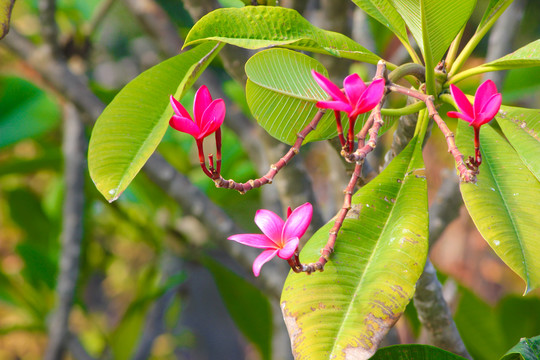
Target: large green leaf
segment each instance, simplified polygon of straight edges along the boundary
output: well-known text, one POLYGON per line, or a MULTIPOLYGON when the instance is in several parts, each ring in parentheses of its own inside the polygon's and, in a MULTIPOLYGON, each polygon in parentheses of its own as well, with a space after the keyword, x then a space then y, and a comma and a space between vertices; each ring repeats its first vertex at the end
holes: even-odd
MULTIPOLYGON (((329 97, 314 80, 311 73, 312 69, 327 76, 327 70, 316 60, 303 54, 285 49, 270 49, 255 54, 246 64, 246 72, 248 79, 246 90, 247 101, 252 113, 262 127, 271 135, 277 139, 290 145, 296 140, 296 136, 313 118, 318 110, 315 105, 317 101, 325 100, 329 97)), ((305 143, 335 137, 337 133, 333 111, 327 111, 320 121, 316 129, 307 136, 305 143)), ((383 116, 385 123, 379 133, 381 134, 393 125, 394 116, 383 116)), ((359 131, 367 118, 368 114, 364 114, 358 118, 354 130, 359 131)), ((342 122, 345 132, 348 128, 348 123, 345 113, 342 113, 342 122)))
POLYGON ((466 359, 462 357, 441 349, 434 346, 415 344, 409 344, 405 345, 395 345, 379 349, 371 359, 374 360, 431 360, 435 359, 440 360, 457 360, 466 359))
POLYGON ((106 199, 110 201, 116 200, 129 184, 156 148, 168 127, 168 121, 173 112, 169 102, 169 94, 180 99, 218 52, 222 45, 214 42, 209 42, 182 53, 155 66, 141 74, 122 89, 99 117, 93 130, 88 153, 88 162, 90 174, 96 186, 106 199))
MULTIPOLYGON (((461 191, 465 204, 476 226, 484 238, 502 260, 526 282, 526 293, 540 285, 540 264, 537 260, 540 255, 540 244, 537 240, 539 228, 538 221, 540 217, 540 182, 529 170, 515 151, 502 136, 489 126, 483 126, 481 130, 481 149, 483 161, 480 169, 477 184, 461 183, 461 191)), ((473 134, 472 128, 460 120, 456 138, 458 146, 464 154, 469 155, 474 153, 472 144, 473 134)))
POLYGON ((210 271, 215 280, 216 284, 229 313, 242 333, 260 350, 262 359, 266 360, 271 359, 272 327, 272 312, 269 300, 262 292, 247 281, 211 258, 204 258, 203 263, 210 271))
POLYGON ((353 0, 354 3, 369 15, 391 30, 402 42, 408 44, 409 42, 405 23, 400 15, 393 6, 390 0, 353 0))
POLYGON ((226 8, 218 9, 201 18, 189 32, 185 44, 190 45, 209 40, 215 40, 250 49, 257 49, 272 46, 279 46, 337 56, 375 64, 380 58, 351 39, 339 33, 322 30, 312 25, 295 10, 278 7, 256 6, 248 6, 241 8, 226 8))
MULTIPOLYGON (((374 353, 379 343, 392 325, 396 322, 414 293, 416 282, 422 272, 427 252, 428 224, 426 182, 420 142, 415 138, 383 172, 354 195, 351 208, 338 235, 335 251, 323 272, 308 276, 291 272, 287 278, 281 300, 282 309, 296 359, 367 359, 374 353)), ((311 238, 300 254, 301 262, 314 262, 320 257, 319 251, 326 242, 334 221, 330 221, 311 238)))
POLYGON ((8 76, 0 78, 0 121, 0 148, 17 142, 24 139, 41 135, 49 131, 58 126, 60 118, 60 112, 58 106, 52 97, 34 85, 20 78, 8 76))
POLYGON ((468 20, 475 6, 476 0, 463 0, 451 1, 429 0, 391 0, 397 10, 405 21, 413 36, 417 42, 424 56, 426 68, 431 69, 441 60, 444 54, 458 33, 468 20))
POLYGON ((540 335, 532 338, 523 338, 502 357, 501 360, 538 360, 540 357, 540 335))
POLYGON ((529 109, 506 106, 503 106, 496 119, 506 137, 520 157, 523 162, 536 177, 540 181, 540 109, 529 109))
POLYGON ((528 67, 536 66, 540 66, 540 40, 536 40, 503 57, 485 64, 480 67, 489 68, 489 71, 528 67))

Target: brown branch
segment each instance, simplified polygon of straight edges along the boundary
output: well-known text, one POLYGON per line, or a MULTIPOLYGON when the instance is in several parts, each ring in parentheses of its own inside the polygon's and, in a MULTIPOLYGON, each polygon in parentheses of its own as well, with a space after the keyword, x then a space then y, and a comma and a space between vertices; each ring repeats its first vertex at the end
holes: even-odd
POLYGON ((301 132, 297 134, 297 138, 294 144, 284 156, 274 164, 270 165, 270 170, 260 178, 243 183, 238 183, 233 180, 225 180, 220 174, 216 174, 214 180, 216 187, 236 190, 243 194, 244 193, 255 188, 258 188, 266 184, 270 184, 277 173, 286 166, 295 155, 299 153, 299 150, 303 142, 308 134, 315 129, 325 112, 324 110, 319 110, 311 121, 301 132))
POLYGON ((422 101, 426 104, 430 117, 436 122, 446 139, 448 150, 452 155, 454 157, 459 175, 462 181, 474 183, 476 182, 476 176, 478 172, 478 167, 472 162, 465 161, 462 153, 460 152, 455 143, 454 135, 440 116, 437 111, 434 102, 434 97, 431 95, 427 95, 416 90, 410 89, 391 83, 386 87, 391 91, 397 92, 422 101))

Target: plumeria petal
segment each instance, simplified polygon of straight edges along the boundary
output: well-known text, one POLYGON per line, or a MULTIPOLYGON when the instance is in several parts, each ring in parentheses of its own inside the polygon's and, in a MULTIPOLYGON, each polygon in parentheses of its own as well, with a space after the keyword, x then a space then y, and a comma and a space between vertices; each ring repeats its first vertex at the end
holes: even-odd
POLYGON ((200 134, 200 130, 194 122, 190 118, 182 117, 177 115, 173 115, 169 122, 170 126, 178 131, 190 134, 197 139, 200 134))
POLYGON ((270 250, 266 250, 261 253, 254 261, 252 269, 255 276, 258 277, 261 269, 264 264, 272 259, 278 252, 278 250, 274 250, 272 249, 270 250))
POLYGON ((459 118, 463 120, 472 124, 472 123, 474 120, 474 119, 466 115, 459 112, 453 111, 449 111, 448 113, 447 111, 447 116, 451 117, 452 118, 459 118))
POLYGON ((351 115, 354 116, 371 111, 381 100, 384 94, 385 90, 385 81, 382 79, 377 79, 372 82, 366 89, 359 99, 351 115))
POLYGON ((237 234, 229 237, 228 236, 228 240, 236 241, 236 242, 256 248, 271 249, 277 249, 276 244, 266 236, 262 234, 237 234))
POLYGON ((203 127, 203 115, 205 111, 212 101, 212 98, 208 89, 204 84, 197 91, 195 95, 194 102, 194 119, 196 124, 201 128, 203 127))
POLYGON ((287 239, 296 237, 301 238, 306 231, 311 221, 313 209, 311 203, 305 203, 294 210, 288 218, 284 225, 283 230, 282 239, 287 240, 287 239))
POLYGON ((216 99, 210 103, 210 104, 203 113, 201 122, 202 126, 200 137, 203 138, 215 132, 222 124, 224 120, 226 110, 224 102, 222 99, 216 99))
POLYGON ((284 222, 278 215, 271 211, 263 209, 261 209, 256 212, 255 218, 255 222, 262 232, 279 247, 282 247, 281 241, 281 237, 284 225, 284 222))
POLYGON ((475 116, 481 113, 483 109, 492 96, 497 94, 497 89, 495 83, 491 80, 487 80, 481 84, 478 88, 475 94, 474 103, 473 107, 475 116))
POLYGON ((180 102, 178 102, 171 94, 170 98, 170 102, 176 115, 187 118, 191 120, 191 116, 183 106, 180 102))
POLYGON ((339 111, 347 112, 348 113, 352 111, 352 107, 347 103, 340 101, 318 101, 316 105, 318 108, 331 109, 339 111))
POLYGON ((475 125, 479 126, 489 122, 493 119, 498 112, 502 103, 502 95, 497 93, 491 96, 491 97, 484 105, 477 115, 475 121, 475 125))
POLYGON ((359 75, 355 73, 346 77, 344 80, 344 89, 350 103, 352 104, 356 104, 366 89, 366 85, 365 84, 359 75))
POLYGON ((312 70, 312 75, 321 88, 331 96, 333 100, 347 102, 347 98, 341 91, 339 87, 333 83, 327 78, 314 70, 312 70))
POLYGON ((288 260, 289 259, 293 256, 299 244, 299 240, 298 236, 293 238, 289 239, 285 245, 282 249, 278 250, 277 256, 282 259, 288 260))
POLYGON ((474 119, 474 114, 473 107, 470 102, 467 98, 465 94, 456 86, 452 84, 450 86, 451 93, 456 105, 461 112, 462 113, 468 116, 469 118, 474 119))

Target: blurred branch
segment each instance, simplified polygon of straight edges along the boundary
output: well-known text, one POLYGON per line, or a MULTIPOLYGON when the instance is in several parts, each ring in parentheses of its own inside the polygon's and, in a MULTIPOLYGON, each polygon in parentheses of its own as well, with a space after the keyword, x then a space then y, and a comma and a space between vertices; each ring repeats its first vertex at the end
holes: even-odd
POLYGON ((67 339, 67 346, 72 356, 75 360, 96 360, 89 354, 88 353, 76 335, 72 333, 67 334, 68 338, 67 339))
MULTIPOLYGON (((259 253, 256 249, 234 244, 225 238, 235 233, 244 233, 224 211, 216 205, 203 193, 190 182, 188 178, 178 172, 157 153, 150 157, 143 169, 170 197, 177 201, 186 212, 195 216, 200 222, 204 224, 212 235, 211 239, 231 253, 241 264, 250 269, 252 260, 259 253)), ((106 107, 87 86, 84 82, 84 78, 77 76, 70 71, 65 62, 55 59, 38 49, 25 38, 16 32, 13 31, 1 42, 23 59, 42 76, 44 81, 63 96, 74 103, 82 111, 88 114, 92 120, 90 126, 99 116, 106 107)), ((266 275, 263 271, 258 282, 265 290, 280 293, 281 289, 276 283, 282 283, 283 279, 266 275)), ((284 262, 273 262, 267 264, 268 268, 275 266, 282 266, 285 272, 288 265, 284 262)), ((266 274, 277 274, 270 269, 266 274)))
MULTIPOLYGON (((513 49, 513 44, 521 21, 523 17, 525 7, 527 0, 514 0, 510 6, 506 10, 499 18, 493 27, 490 34, 488 42, 488 48, 485 61, 490 62, 510 53, 513 49)), ((507 71, 497 71, 484 74, 484 80, 491 79, 499 89, 502 87, 504 78, 506 75, 507 71)))
POLYGON ((39 14, 39 18, 41 23, 41 32, 44 42, 49 48, 55 57, 58 57, 60 54, 60 50, 58 44, 58 30, 55 18, 56 8, 56 0, 39 0, 38 3, 39 14))
POLYGON ((116 0, 102 0, 97 6, 87 26, 84 30, 86 36, 90 37, 95 31, 99 26, 104 19, 109 11, 116 0))
POLYGON ((79 114, 76 108, 68 102, 65 107, 63 143, 64 165, 64 175, 66 187, 63 209, 62 242, 60 265, 60 272, 57 285, 57 308, 50 318, 49 329, 49 338, 44 360, 51 360, 62 359, 65 348, 69 325, 69 316, 73 302, 79 271, 79 262, 83 232, 82 228, 84 203, 84 176, 86 169, 85 155, 87 147, 83 124, 79 118, 79 114))

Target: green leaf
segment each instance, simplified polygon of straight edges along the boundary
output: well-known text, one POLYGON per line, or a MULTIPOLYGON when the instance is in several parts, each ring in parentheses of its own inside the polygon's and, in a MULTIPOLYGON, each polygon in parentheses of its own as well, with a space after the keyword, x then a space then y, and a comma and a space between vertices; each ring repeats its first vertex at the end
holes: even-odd
POLYGON ((427 68, 433 68, 427 64, 435 65, 439 62, 458 33, 468 20, 475 6, 476 0, 443 1, 437 0, 391 0, 397 10, 405 21, 413 36, 417 42, 424 56, 427 68))
POLYGON ((229 313, 244 336, 258 348, 264 360, 271 360, 272 326, 272 312, 270 304, 267 298, 261 291, 241 277, 219 263, 208 257, 203 258, 204 265, 210 270, 229 313))
POLYGON ((169 104, 169 95, 175 95, 176 99, 180 99, 223 46, 214 42, 210 42, 182 53, 159 64, 144 72, 124 87, 99 117, 93 130, 89 145, 88 162, 90 174, 96 186, 105 198, 111 202, 117 199, 126 188, 156 148, 168 127, 168 121, 174 111, 169 104))
POLYGON ((365 12, 392 31, 402 42, 407 44, 409 43, 408 39, 407 30, 404 22, 400 14, 395 9, 390 0, 353 0, 353 2, 365 12))
POLYGON ((476 32, 480 32, 484 28, 487 26, 490 26, 491 21, 493 20, 494 16, 499 16, 514 0, 490 0, 490 1, 478 26, 476 32))
POLYGON ((519 68, 538 66, 540 66, 540 40, 536 40, 503 57, 485 64, 480 67, 489 68, 489 71, 519 68))
POLYGON ((13 144, 21 140, 41 135, 57 127, 60 119, 60 111, 57 104, 52 97, 31 83, 18 77, 0 77, 0 114, 0 148, 9 145, 13 144))
MULTIPOLYGON (((296 359, 363 359, 373 355, 379 343, 392 325, 396 322, 414 293, 416 282, 423 270, 427 252, 428 224, 426 182, 420 142, 415 138, 383 172, 360 190, 353 196, 351 208, 338 235, 334 253, 325 267, 324 272, 310 275, 290 273, 285 283, 281 301, 282 309, 296 359)), ((311 238, 301 252, 301 262, 315 262, 320 256, 320 250, 326 242, 334 221, 330 221, 311 238)))
POLYGON ((241 8, 224 8, 215 10, 201 18, 190 31, 185 42, 186 46, 209 40, 216 40, 237 46, 252 49, 258 49, 271 46, 280 46, 330 55, 376 64, 380 58, 351 39, 339 33, 322 30, 312 25, 295 10, 279 7, 257 6, 249 6, 241 8))
POLYGON ((14 3, 15 0, 0 0, 0 39, 1 39, 8 33, 11 15, 11 13, 14 3))
MULTIPOLYGON (((540 214, 538 207, 540 203, 540 183, 524 164, 516 152, 503 137, 489 126, 482 126, 480 135, 482 157, 483 159, 477 184, 461 183, 461 191, 465 204, 476 226, 484 238, 502 260, 526 282, 526 293, 540 285, 540 265, 537 260, 540 255, 540 244, 538 240, 538 221, 540 214)), ((473 131, 464 121, 458 122, 457 145, 465 155, 473 154, 473 131)))
POLYGON ((509 350, 500 360, 538 360, 540 357, 540 335, 532 338, 522 338, 519 343, 509 350))
MULTIPOLYGON (((327 70, 316 60, 303 54, 285 49, 269 49, 255 54, 246 64, 246 72, 248 79, 246 90, 247 101, 253 115, 261 126, 271 135, 277 139, 290 145, 295 142, 297 133, 310 123, 318 110, 315 105, 317 101, 327 100, 328 96, 314 80, 311 73, 312 69, 328 77, 327 70)), ((331 138, 337 136, 334 115, 333 111, 327 111, 320 121, 316 129, 307 136, 304 143, 331 138)), ((389 116, 383 116, 385 123, 379 133, 383 133, 392 126, 395 117, 389 116)), ((356 132, 360 130, 369 114, 364 114, 359 117, 355 127, 356 132)), ((345 133, 348 128, 348 121, 346 115, 342 113, 342 122, 345 133)))
POLYGON ((462 357, 436 347, 429 345, 409 344, 407 345, 395 345, 379 349, 371 359, 372 360, 430 360, 434 359, 441 360, 455 360, 466 359, 462 357))
POLYGON ((540 181, 540 109, 529 109, 506 106, 503 106, 496 119, 506 137, 520 157, 523 162, 536 177, 540 181))

